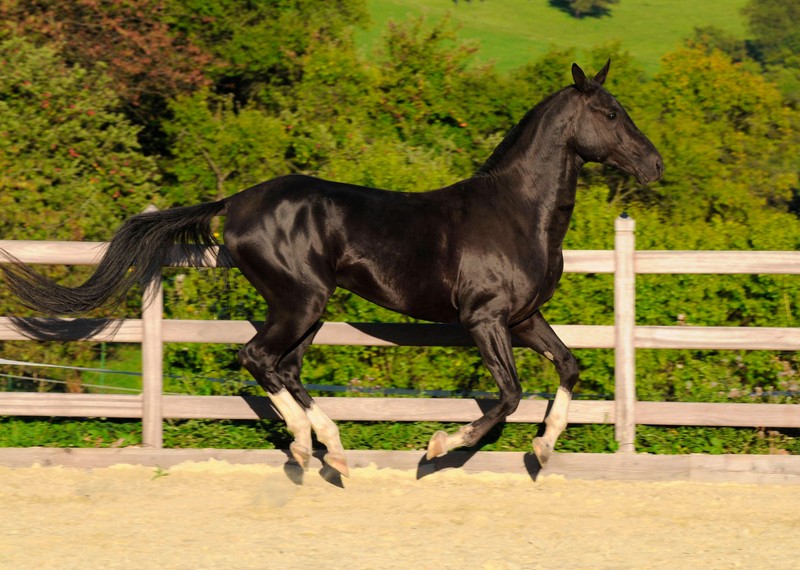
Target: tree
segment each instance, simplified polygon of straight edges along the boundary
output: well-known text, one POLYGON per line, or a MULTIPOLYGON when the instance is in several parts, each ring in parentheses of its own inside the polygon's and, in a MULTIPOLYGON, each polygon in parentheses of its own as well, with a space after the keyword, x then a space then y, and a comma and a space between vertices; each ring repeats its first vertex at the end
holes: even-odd
POLYGON ((749 0, 742 10, 747 22, 749 31, 752 35, 751 45, 757 60, 767 65, 776 65, 789 64, 794 67, 798 67, 800 54, 800 29, 796 24, 800 19, 800 4, 793 0, 749 0))
POLYGON ((7 239, 101 239, 109 237, 118 221, 138 211, 155 198, 156 165, 152 159, 144 156, 137 140, 138 128, 132 125, 121 112, 121 103, 110 79, 105 75, 76 66, 68 66, 52 48, 35 46, 27 40, 17 38, 0 42, 0 205, 0 230, 7 239), (26 225, 19 224, 19 212, 25 212, 26 225))
POLYGON ((352 27, 366 24, 368 17, 365 0, 285 0, 280 2, 243 0, 167 0, 165 4, 172 27, 214 56, 215 60, 208 70, 215 80, 218 91, 233 94, 239 102, 258 96, 269 98, 271 89, 289 85, 301 79, 303 58, 312 45, 337 41, 347 37, 352 27))
POLYGON ((575 18, 608 16, 611 10, 611 6, 619 3, 619 0, 550 0, 550 5, 557 7, 573 15, 575 18))
POLYGON ((177 206, 220 199, 253 184, 289 171, 285 157, 290 137, 286 122, 261 110, 255 105, 238 105, 231 96, 219 96, 203 91, 196 94, 178 99, 170 104, 172 118, 163 124, 171 143, 171 156, 163 165, 169 180, 171 201, 177 206))
POLYGON ((724 221, 727 228, 733 223, 749 226, 751 215, 766 208, 785 212, 798 181, 796 157, 800 154, 800 117, 797 112, 783 105, 781 94, 773 84, 717 51, 709 53, 702 49, 681 49, 664 57, 661 69, 650 86, 649 100, 640 123, 665 156, 666 173, 659 187, 662 198, 660 204, 677 220, 702 219, 708 221, 724 221))
POLYGON ((143 119, 153 120, 152 114, 164 111, 157 103, 181 93, 191 92, 210 83, 203 70, 213 58, 194 44, 183 34, 175 32, 170 25, 163 0, 142 0, 134 3, 124 0, 77 0, 66 2, 55 0, 9 0, 0 6, 0 16, 19 34, 59 46, 60 55, 68 62, 91 70, 101 62, 116 93, 143 119))
POLYGON ((750 0, 743 9, 752 38, 747 43, 749 52, 755 60, 762 64, 768 76, 780 86, 786 100, 796 107, 800 107, 800 33, 797 23, 800 18, 800 4, 793 0, 750 0))

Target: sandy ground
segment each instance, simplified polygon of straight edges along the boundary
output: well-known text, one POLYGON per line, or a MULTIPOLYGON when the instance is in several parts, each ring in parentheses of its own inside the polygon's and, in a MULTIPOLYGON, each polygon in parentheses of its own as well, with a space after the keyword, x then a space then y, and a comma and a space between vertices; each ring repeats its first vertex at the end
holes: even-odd
POLYGON ((529 476, 467 473, 457 470, 437 472, 418 480, 414 472, 356 468, 344 482, 312 470, 305 474, 279 468, 211 462, 182 464, 165 471, 148 467, 119 466, 88 471, 61 467, 14 469, 0 467, 0 568, 7 569, 366 569, 598 569, 699 568, 800 569, 800 490, 795 486, 763 486, 674 482, 648 483, 566 480, 552 475, 533 482, 529 476))

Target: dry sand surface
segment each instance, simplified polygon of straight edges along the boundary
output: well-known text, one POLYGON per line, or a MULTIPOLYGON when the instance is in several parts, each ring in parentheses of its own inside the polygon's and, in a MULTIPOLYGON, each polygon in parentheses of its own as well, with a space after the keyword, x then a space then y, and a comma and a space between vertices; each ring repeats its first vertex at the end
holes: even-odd
POLYGON ((746 568, 751 569, 800 569, 800 490, 795 486, 766 486, 677 482, 656 483, 565 480, 551 475, 534 482, 527 475, 469 474, 456 470, 437 472, 418 480, 415 472, 354 468, 350 479, 326 481, 317 470, 302 474, 273 467, 210 462, 181 464, 164 471, 148 467, 120 466, 91 470, 57 467, 14 469, 0 467, 0 567, 4 569, 370 569, 691 569, 746 568))

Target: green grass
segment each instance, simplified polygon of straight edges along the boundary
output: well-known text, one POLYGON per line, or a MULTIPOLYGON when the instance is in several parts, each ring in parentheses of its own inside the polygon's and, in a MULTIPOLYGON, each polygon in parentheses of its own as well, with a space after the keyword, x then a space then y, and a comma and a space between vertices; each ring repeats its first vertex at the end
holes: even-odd
POLYGON ((508 70, 535 60, 552 47, 577 49, 579 60, 588 49, 619 40, 650 75, 657 70, 661 56, 673 50, 698 27, 713 25, 740 38, 746 37, 745 21, 739 11, 747 0, 622 0, 613 7, 609 17, 576 19, 549 4, 548 0, 461 0, 456 4, 451 0, 367 0, 372 23, 369 29, 358 33, 356 39, 359 45, 369 48, 377 45, 389 20, 400 22, 411 16, 424 15, 435 22, 450 13, 454 22, 461 27, 460 38, 480 41, 479 62, 494 61, 500 70, 508 70))
MULTIPOLYGON (((88 391, 95 393, 129 393, 133 391, 140 391, 142 386, 141 376, 135 375, 91 372, 82 372, 83 384, 95 386, 102 386, 107 388, 89 388, 88 391)), ((88 367, 109 370, 141 373, 141 346, 136 344, 118 346, 113 356, 103 360, 99 359, 88 367)))

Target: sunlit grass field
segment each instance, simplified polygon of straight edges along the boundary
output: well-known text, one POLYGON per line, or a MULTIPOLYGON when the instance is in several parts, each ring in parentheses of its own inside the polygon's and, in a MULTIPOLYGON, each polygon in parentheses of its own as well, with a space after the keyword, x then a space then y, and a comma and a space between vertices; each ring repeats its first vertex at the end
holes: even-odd
POLYGON ((460 38, 480 41, 479 62, 494 61, 500 70, 507 70, 535 60, 552 47, 576 48, 579 60, 583 51, 611 42, 619 41, 650 74, 657 71, 661 56, 675 48, 698 27, 713 25, 740 38, 746 37, 746 25, 740 11, 746 0, 624 0, 613 6, 609 17, 575 19, 546 0, 460 0, 456 3, 452 0, 367 0, 372 21, 368 30, 358 32, 356 41, 366 49, 377 44, 389 20, 400 22, 410 17, 423 15, 435 22, 449 14, 455 24, 461 27, 460 38))

